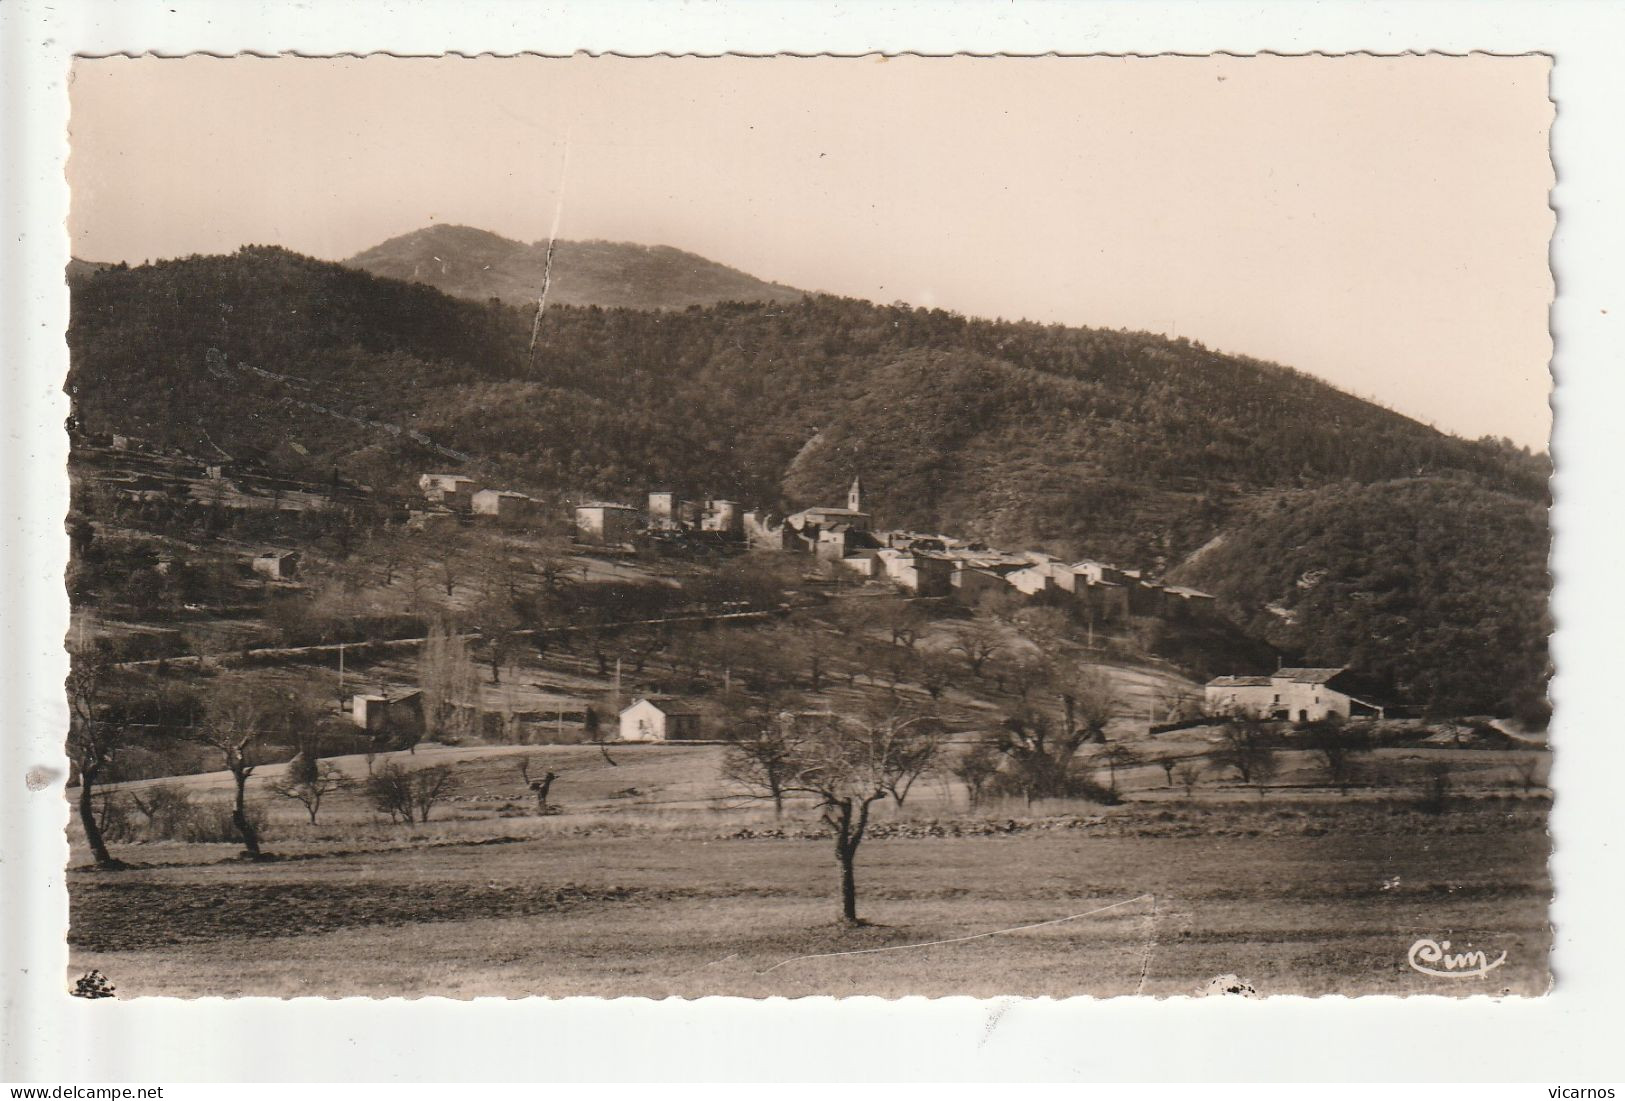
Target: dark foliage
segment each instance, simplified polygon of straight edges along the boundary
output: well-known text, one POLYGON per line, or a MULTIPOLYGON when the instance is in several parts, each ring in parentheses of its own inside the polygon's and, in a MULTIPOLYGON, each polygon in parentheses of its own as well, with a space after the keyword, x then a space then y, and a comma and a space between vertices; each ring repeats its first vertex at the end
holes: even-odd
POLYGON ((1283 495, 1250 508, 1219 545, 1210 548, 1177 573, 1180 579, 1222 594, 1236 620, 1306 666, 1346 665, 1380 681, 1396 699, 1422 704, 1440 715, 1483 713, 1512 714, 1539 721, 1543 714, 1548 662, 1549 532, 1544 504, 1453 479, 1434 478, 1334 487, 1283 495))

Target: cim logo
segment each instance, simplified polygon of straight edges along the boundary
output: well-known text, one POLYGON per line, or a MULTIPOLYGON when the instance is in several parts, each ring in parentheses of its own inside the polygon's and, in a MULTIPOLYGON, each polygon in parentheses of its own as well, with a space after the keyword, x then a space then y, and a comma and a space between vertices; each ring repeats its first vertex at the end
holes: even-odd
POLYGON ((1425 975, 1444 978, 1482 978, 1505 962, 1508 954, 1504 951, 1492 962, 1482 950, 1451 953, 1451 942, 1447 940, 1440 942, 1425 938, 1412 943, 1407 955, 1407 962, 1411 968, 1425 975))

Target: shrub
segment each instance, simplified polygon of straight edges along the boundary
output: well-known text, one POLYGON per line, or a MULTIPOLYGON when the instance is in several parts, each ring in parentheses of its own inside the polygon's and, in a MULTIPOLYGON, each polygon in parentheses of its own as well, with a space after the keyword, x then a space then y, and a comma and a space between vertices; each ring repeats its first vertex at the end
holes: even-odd
POLYGON ((1420 791, 1417 806, 1424 813, 1432 815, 1442 814, 1447 807, 1451 781, 1451 769, 1448 763, 1441 761, 1429 761, 1425 767, 1420 785, 1420 791))
POLYGON ((456 789, 457 781, 449 766, 440 765, 408 770, 393 761, 373 771, 361 788, 376 810, 388 815, 392 822, 409 825, 415 820, 426 823, 434 805, 446 798, 456 789))
MULTIPOLYGON (((241 835, 233 819, 233 807, 228 801, 193 805, 180 828, 180 839, 188 843, 240 843, 241 835)), ((267 818, 262 807, 250 803, 245 810, 245 814, 255 834, 262 839, 266 836, 267 818)))
POLYGON ((176 783, 153 784, 144 790, 132 790, 128 793, 131 803, 144 817, 148 836, 153 839, 172 839, 182 832, 194 809, 188 789, 176 783))

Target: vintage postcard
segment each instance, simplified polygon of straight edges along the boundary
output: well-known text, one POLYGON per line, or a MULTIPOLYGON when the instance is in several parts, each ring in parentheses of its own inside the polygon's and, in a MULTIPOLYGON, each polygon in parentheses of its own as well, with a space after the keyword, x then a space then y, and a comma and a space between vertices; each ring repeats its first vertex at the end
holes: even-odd
POLYGON ((1544 995, 1552 988, 1549 782, 1551 61, 1547 56, 401 57, 79 57, 71 70, 68 595, 69 970, 63 984, 81 997, 344 996, 1544 995))

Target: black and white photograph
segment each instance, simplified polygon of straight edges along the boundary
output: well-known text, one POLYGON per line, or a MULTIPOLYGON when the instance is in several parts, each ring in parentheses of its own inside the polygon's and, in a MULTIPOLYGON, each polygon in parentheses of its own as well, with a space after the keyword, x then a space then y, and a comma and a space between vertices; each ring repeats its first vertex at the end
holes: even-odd
POLYGON ((1047 996, 1547 996, 1552 989, 1551 558, 1552 59, 1546 56, 158 56, 78 57, 69 84, 68 420, 66 767, 52 788, 67 804, 67 991, 80 998, 1047 996))

